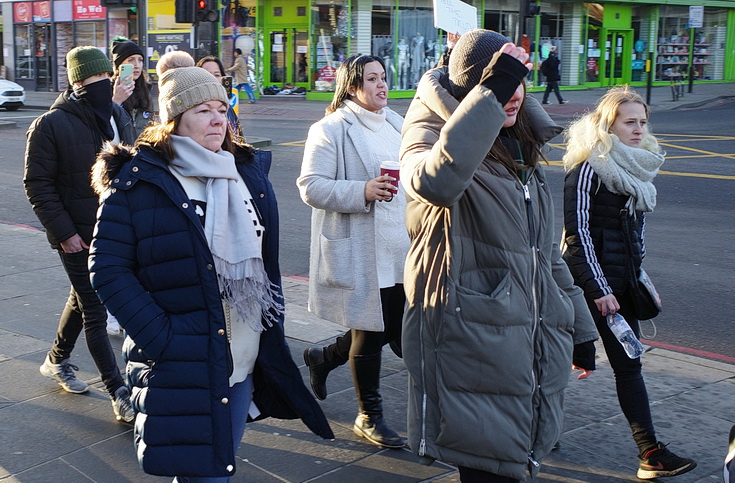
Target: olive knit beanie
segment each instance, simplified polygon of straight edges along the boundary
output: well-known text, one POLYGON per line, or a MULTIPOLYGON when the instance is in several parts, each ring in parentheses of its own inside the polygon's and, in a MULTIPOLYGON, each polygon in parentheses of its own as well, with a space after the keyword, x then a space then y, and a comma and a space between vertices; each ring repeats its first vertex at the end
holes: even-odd
POLYGON ((103 73, 113 73, 112 63, 101 50, 92 46, 81 46, 73 49, 66 54, 66 65, 68 73, 69 82, 72 84, 76 82, 80 82, 89 77, 103 73))
POLYGON ((484 70, 493 56, 503 45, 509 41, 506 37, 494 31, 482 29, 473 29, 461 36, 451 53, 448 66, 450 87, 455 98, 462 99, 480 82, 484 70))
POLYGON ((200 67, 180 67, 163 72, 159 80, 159 115, 161 122, 165 124, 192 107, 207 101, 215 100, 223 102, 227 107, 229 103, 228 97, 224 88, 221 84, 211 73, 200 67))
POLYGON ((145 59, 145 58, 141 49, 135 42, 122 38, 115 38, 111 43, 112 60, 116 69, 128 58, 133 55, 139 55, 145 59))

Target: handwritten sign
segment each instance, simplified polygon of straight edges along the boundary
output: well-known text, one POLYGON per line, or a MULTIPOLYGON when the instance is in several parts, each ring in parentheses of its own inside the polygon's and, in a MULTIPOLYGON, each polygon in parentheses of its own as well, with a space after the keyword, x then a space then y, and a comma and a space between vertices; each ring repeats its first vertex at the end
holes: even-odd
POLYGON ((433 0, 434 14, 434 24, 436 28, 442 29, 449 33, 459 34, 463 34, 470 30, 477 28, 477 8, 459 0, 433 0))

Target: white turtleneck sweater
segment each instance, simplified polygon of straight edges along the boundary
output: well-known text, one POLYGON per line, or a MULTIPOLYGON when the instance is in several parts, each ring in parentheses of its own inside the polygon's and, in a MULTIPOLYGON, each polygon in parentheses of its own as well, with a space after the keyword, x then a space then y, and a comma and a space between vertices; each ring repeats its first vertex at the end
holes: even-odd
MULTIPOLYGON (((406 197, 402 186, 399 181, 399 191, 390 202, 380 201, 374 202, 374 218, 376 234, 376 257, 379 288, 386 288, 403 283, 403 277, 404 265, 410 243, 405 224, 406 197)), ((380 174, 380 162, 389 160, 398 162, 401 139, 401 134, 386 119, 386 111, 371 112, 361 107, 352 101, 346 100, 344 105, 357 116, 363 131, 364 136, 370 151, 367 156, 374 164, 376 174, 380 174)))

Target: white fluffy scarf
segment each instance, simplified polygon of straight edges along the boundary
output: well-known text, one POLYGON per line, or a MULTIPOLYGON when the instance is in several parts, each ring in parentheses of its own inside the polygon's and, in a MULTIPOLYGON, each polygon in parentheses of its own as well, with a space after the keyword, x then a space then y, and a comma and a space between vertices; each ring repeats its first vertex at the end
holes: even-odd
POLYGON ((284 307, 276 301, 277 287, 271 283, 265 270, 262 258, 261 242, 253 227, 253 223, 245 208, 242 194, 237 185, 239 177, 232 153, 222 150, 214 152, 203 147, 191 138, 172 135, 175 156, 170 165, 184 176, 199 178, 206 186, 206 208, 204 228, 207 242, 212 253, 221 295, 224 301, 236 309, 241 319, 247 322, 256 331, 266 330, 260 319, 265 319, 270 326, 276 319, 275 314, 283 313, 284 307))
POLYGON ((609 153, 602 155, 593 153, 589 158, 588 162, 603 183, 611 192, 632 197, 637 211, 652 212, 656 204, 656 189, 652 182, 657 174, 665 159, 663 154, 650 151, 642 148, 630 147, 622 143, 616 135, 612 134, 613 146, 609 153))

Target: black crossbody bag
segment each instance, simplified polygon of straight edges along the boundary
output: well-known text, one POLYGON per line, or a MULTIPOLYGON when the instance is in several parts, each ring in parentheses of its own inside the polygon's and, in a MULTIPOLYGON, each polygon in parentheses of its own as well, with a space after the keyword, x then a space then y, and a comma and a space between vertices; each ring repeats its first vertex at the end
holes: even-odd
POLYGON ((626 261, 628 284, 628 288, 633 305, 633 310, 638 320, 648 320, 654 318, 662 311, 660 297, 647 273, 641 267, 637 274, 634 267, 633 254, 633 236, 635 232, 631 226, 631 217, 627 208, 620 210, 621 221, 626 243, 625 243, 628 256, 626 261))

